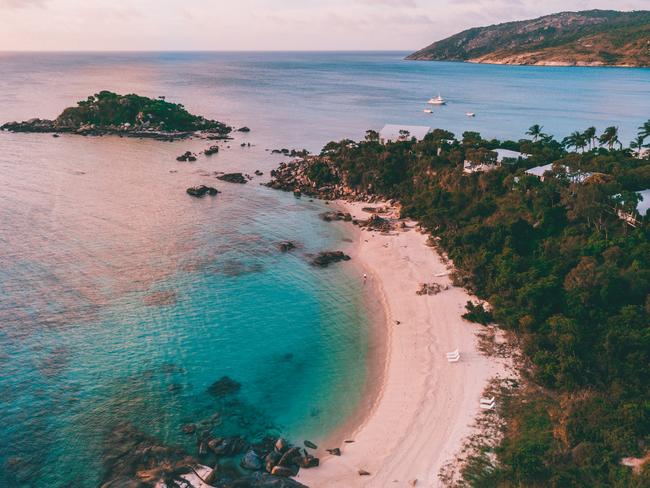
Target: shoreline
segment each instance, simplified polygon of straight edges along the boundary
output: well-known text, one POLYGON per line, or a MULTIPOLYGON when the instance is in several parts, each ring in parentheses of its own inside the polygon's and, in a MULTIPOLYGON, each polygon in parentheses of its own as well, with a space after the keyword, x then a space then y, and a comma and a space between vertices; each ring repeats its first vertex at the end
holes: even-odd
MULTIPOLYGON (((416 232, 416 222, 407 221, 407 228, 384 233, 353 228, 350 254, 359 271, 368 275, 371 321, 370 352, 366 390, 356 412, 322 442, 317 452, 322 461, 320 467, 300 472, 296 480, 313 488, 328 487, 443 486, 438 477, 441 468, 454 459, 465 439, 473 433, 472 424, 480 412, 479 401, 490 378, 506 372, 504 364, 479 352, 476 334, 481 328, 462 319, 465 303, 472 298, 465 290, 451 286, 447 266, 435 250, 427 245, 427 235, 416 232), (435 296, 418 296, 416 292, 420 283, 437 282, 450 288, 435 296), (457 348, 462 352, 460 363, 448 363, 444 354, 457 348), (327 455, 325 448, 341 448, 341 456, 327 455), (360 476, 359 470, 367 471, 369 475, 360 476)), ((370 215, 362 210, 364 202, 333 201, 356 218, 365 219, 370 215)))

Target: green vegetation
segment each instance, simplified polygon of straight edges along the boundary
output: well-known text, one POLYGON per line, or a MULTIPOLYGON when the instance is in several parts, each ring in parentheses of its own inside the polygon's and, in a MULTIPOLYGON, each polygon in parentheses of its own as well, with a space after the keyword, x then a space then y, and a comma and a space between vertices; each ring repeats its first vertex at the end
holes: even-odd
MULTIPOLYGON (((574 134, 560 143, 534 125, 529 132, 531 139, 505 142, 483 140, 478 133, 465 133, 459 142, 448 131, 436 130, 421 141, 410 140, 381 145, 372 131, 359 144, 348 140, 327 145, 309 173, 318 186, 335 182, 369 193, 401 201, 403 216, 415 218, 434 234, 457 267, 455 280, 492 304, 491 316, 503 327, 517 332, 527 363, 524 385, 513 391, 503 410, 508 423, 494 461, 484 456, 465 472, 469 485, 485 487, 650 487, 650 467, 638 476, 619 462, 625 456, 644 456, 650 444, 650 217, 636 214, 636 191, 650 188, 650 159, 641 159, 637 151, 620 147, 617 128, 609 128, 598 138, 594 128, 574 134), (497 147, 516 149, 530 155, 528 160, 518 161, 488 172, 464 174, 461 166, 468 153, 490 153, 497 147), (542 180, 525 172, 529 167, 555 162, 553 172, 542 180), (637 215, 635 227, 618 216, 619 209, 637 215)), ((483 307, 469 307, 467 316, 483 323, 492 319, 483 307)), ((644 147, 650 136, 650 121, 641 127, 636 145, 644 147)))
POLYGON ((168 102, 162 97, 154 99, 133 94, 121 95, 108 91, 103 91, 93 96, 89 96, 86 100, 78 102, 77 106, 66 108, 54 122, 54 126, 58 128, 78 128, 84 126, 94 125, 98 128, 124 128, 126 123, 130 129, 151 129, 165 131, 183 131, 210 130, 223 133, 228 133, 231 129, 219 122, 189 113, 183 105, 168 102))
POLYGON ((470 29, 435 43, 409 56, 408 59, 423 60, 448 60, 514 64, 568 64, 650 66, 650 50, 647 42, 650 37, 650 11, 627 12, 591 10, 580 12, 564 12, 526 21, 506 23, 487 27, 470 29))

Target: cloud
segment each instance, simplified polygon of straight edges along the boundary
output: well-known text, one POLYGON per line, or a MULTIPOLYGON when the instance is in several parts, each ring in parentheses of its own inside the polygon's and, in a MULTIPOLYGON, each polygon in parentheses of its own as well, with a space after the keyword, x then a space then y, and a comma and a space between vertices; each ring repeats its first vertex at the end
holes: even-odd
POLYGON ((36 7, 44 7, 47 1, 48 0, 0 0, 0 9, 16 9, 36 7))

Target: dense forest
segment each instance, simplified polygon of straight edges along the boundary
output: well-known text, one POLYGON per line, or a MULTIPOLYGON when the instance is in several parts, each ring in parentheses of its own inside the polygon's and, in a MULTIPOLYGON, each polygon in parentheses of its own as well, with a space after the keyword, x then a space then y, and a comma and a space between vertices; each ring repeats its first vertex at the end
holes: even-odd
POLYGON ((404 134, 401 141, 381 145, 378 133, 369 130, 365 141, 330 142, 319 156, 312 159, 307 174, 316 187, 338 185, 401 202, 403 216, 416 219, 434 235, 457 267, 456 281, 492 304, 493 321, 517 334, 525 357, 523 386, 515 390, 502 412, 508 423, 495 457, 485 456, 473 460, 465 469, 466 484, 479 487, 650 487, 650 466, 636 474, 620 462, 624 456, 643 458, 650 448, 650 216, 637 213, 639 191, 650 188, 650 161, 645 143, 650 140, 650 121, 644 124, 631 148, 622 147, 615 126, 598 135, 593 127, 558 141, 542 132, 542 127, 532 126, 526 139, 505 142, 484 140, 478 133, 466 132, 459 141, 448 131, 435 130, 420 142, 404 134), (495 162, 497 147, 521 151, 527 157, 507 160, 490 171, 464 173, 464 160, 495 162), (554 163, 543 178, 526 173, 528 168, 554 163))

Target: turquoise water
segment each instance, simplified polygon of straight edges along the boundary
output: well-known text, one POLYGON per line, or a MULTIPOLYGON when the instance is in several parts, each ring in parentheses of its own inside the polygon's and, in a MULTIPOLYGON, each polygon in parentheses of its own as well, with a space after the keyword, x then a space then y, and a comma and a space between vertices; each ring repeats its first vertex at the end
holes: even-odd
POLYGON ((518 138, 535 122, 558 136, 592 125, 620 125, 623 140, 633 137, 636 127, 650 116, 650 70, 607 69, 527 68, 401 61, 401 53, 117 53, 113 54, 0 54, 0 121, 55 116, 64 106, 102 89, 159 96, 182 102, 193 111, 253 129, 211 158, 180 164, 174 158, 185 150, 201 151, 208 143, 197 140, 173 143, 121 139, 0 133, 0 453, 0 486, 95 487, 101 476, 102 442, 115 424, 126 420, 166 441, 195 450, 194 440, 179 431, 183 423, 207 421, 215 434, 277 432, 296 440, 321 438, 347 418, 357 405, 365 383, 368 321, 358 273, 348 264, 321 271, 308 266, 309 254, 328 249, 345 249, 345 227, 321 223, 318 216, 327 206, 258 186, 280 160, 266 149, 281 147, 318 149, 331 138, 360 137, 366 129, 389 123, 429 124, 460 132, 475 129, 490 137, 518 138), (206 388, 225 374, 243 384, 234 401, 225 404, 206 394, 206 388), (253 171, 258 168, 266 173, 243 187, 215 181, 212 171, 253 171), (217 186, 223 193, 214 199, 195 200, 184 194, 188 186, 202 183, 217 186), (440 91, 451 102, 430 117, 422 113, 423 101, 440 91), (276 245, 287 238, 300 244, 296 253, 280 254, 276 245), (477 119, 466 119, 465 111, 477 112, 477 119))

